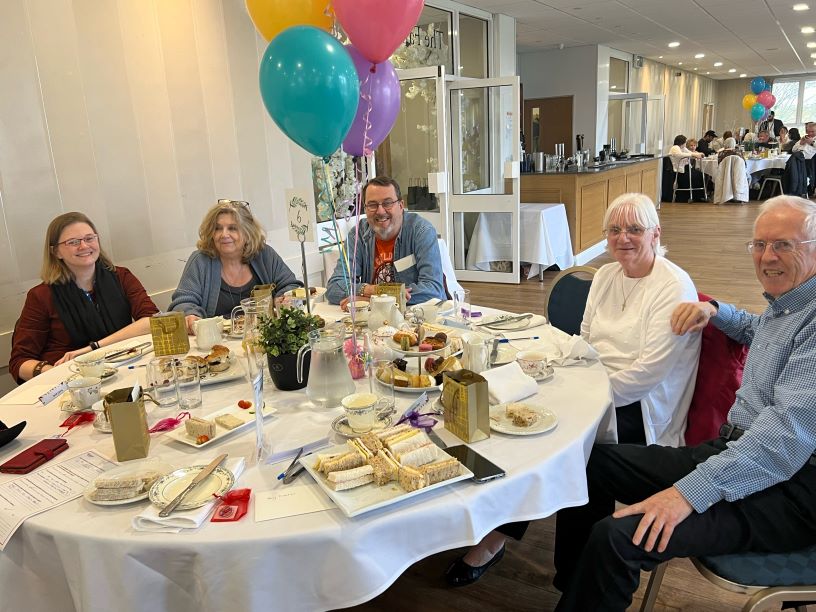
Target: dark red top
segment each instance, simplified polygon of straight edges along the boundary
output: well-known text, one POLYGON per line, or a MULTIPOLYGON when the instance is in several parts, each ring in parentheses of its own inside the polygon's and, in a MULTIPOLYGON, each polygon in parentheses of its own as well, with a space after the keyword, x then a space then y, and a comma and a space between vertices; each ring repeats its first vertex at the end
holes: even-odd
MULTIPOLYGON (((53 301, 50 285, 42 283, 29 290, 20 318, 15 328, 9 366, 10 374, 19 381, 19 369, 24 362, 30 360, 44 360, 52 364, 61 358, 65 353, 82 347, 72 345, 69 335, 59 316, 53 301)), ((133 321, 157 313, 158 309, 148 295, 140 281, 125 267, 116 267, 115 272, 121 284, 131 308, 131 314, 133 321)))

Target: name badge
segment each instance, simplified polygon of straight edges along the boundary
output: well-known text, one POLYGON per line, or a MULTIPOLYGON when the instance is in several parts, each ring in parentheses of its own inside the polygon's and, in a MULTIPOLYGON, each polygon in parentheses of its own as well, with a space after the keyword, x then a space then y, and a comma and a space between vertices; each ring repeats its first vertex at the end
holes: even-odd
POLYGON ((411 254, 394 262, 394 267, 398 272, 402 272, 416 265, 415 256, 411 254))

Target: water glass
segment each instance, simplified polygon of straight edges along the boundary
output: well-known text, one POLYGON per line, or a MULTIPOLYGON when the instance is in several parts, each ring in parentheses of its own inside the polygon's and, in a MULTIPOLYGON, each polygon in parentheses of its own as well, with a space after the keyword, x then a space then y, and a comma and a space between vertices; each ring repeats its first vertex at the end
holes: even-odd
POLYGON ((175 370, 172 358, 154 358, 148 363, 146 368, 147 390, 152 398, 158 403, 160 407, 166 407, 174 405, 178 402, 178 391, 175 370))
POLYGON ((394 371, 396 367, 393 362, 387 359, 378 359, 373 361, 372 365, 370 383, 371 381, 371 390, 377 397, 377 411, 391 409, 395 406, 394 377, 394 371))
POLYGON ((470 321, 471 305, 471 290, 462 289, 453 291, 453 300, 454 306, 453 313, 455 318, 466 323, 470 321))
POLYGON ((184 358, 175 361, 175 372, 177 384, 179 405, 180 409, 187 410, 198 407, 202 404, 202 399, 201 384, 198 364, 195 360, 188 358, 184 358))

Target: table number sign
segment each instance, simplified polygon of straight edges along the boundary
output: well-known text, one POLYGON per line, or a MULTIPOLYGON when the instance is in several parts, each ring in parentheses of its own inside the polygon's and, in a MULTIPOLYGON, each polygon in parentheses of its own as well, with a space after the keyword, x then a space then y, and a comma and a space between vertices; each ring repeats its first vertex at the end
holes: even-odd
POLYGON ((286 190, 287 210, 289 233, 290 240, 299 242, 301 250, 303 282, 307 299, 305 300, 307 312, 311 315, 311 300, 307 298, 310 294, 306 261, 305 246, 305 241, 314 242, 315 240, 312 219, 309 209, 309 205, 312 201, 313 195, 307 190, 286 190))

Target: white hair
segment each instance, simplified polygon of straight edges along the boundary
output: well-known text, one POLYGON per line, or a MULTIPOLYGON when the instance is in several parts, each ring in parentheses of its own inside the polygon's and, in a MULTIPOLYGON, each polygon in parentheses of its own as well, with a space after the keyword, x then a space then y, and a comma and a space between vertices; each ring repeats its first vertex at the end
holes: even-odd
MULTIPOLYGON (((613 200, 606 211, 603 222, 603 227, 607 228, 610 220, 632 219, 644 228, 653 228, 660 227, 659 218, 654 203, 647 195, 640 193, 624 193, 613 200)), ((658 235, 654 249, 656 254, 662 256, 667 252, 666 247, 660 244, 660 238, 658 235)))

